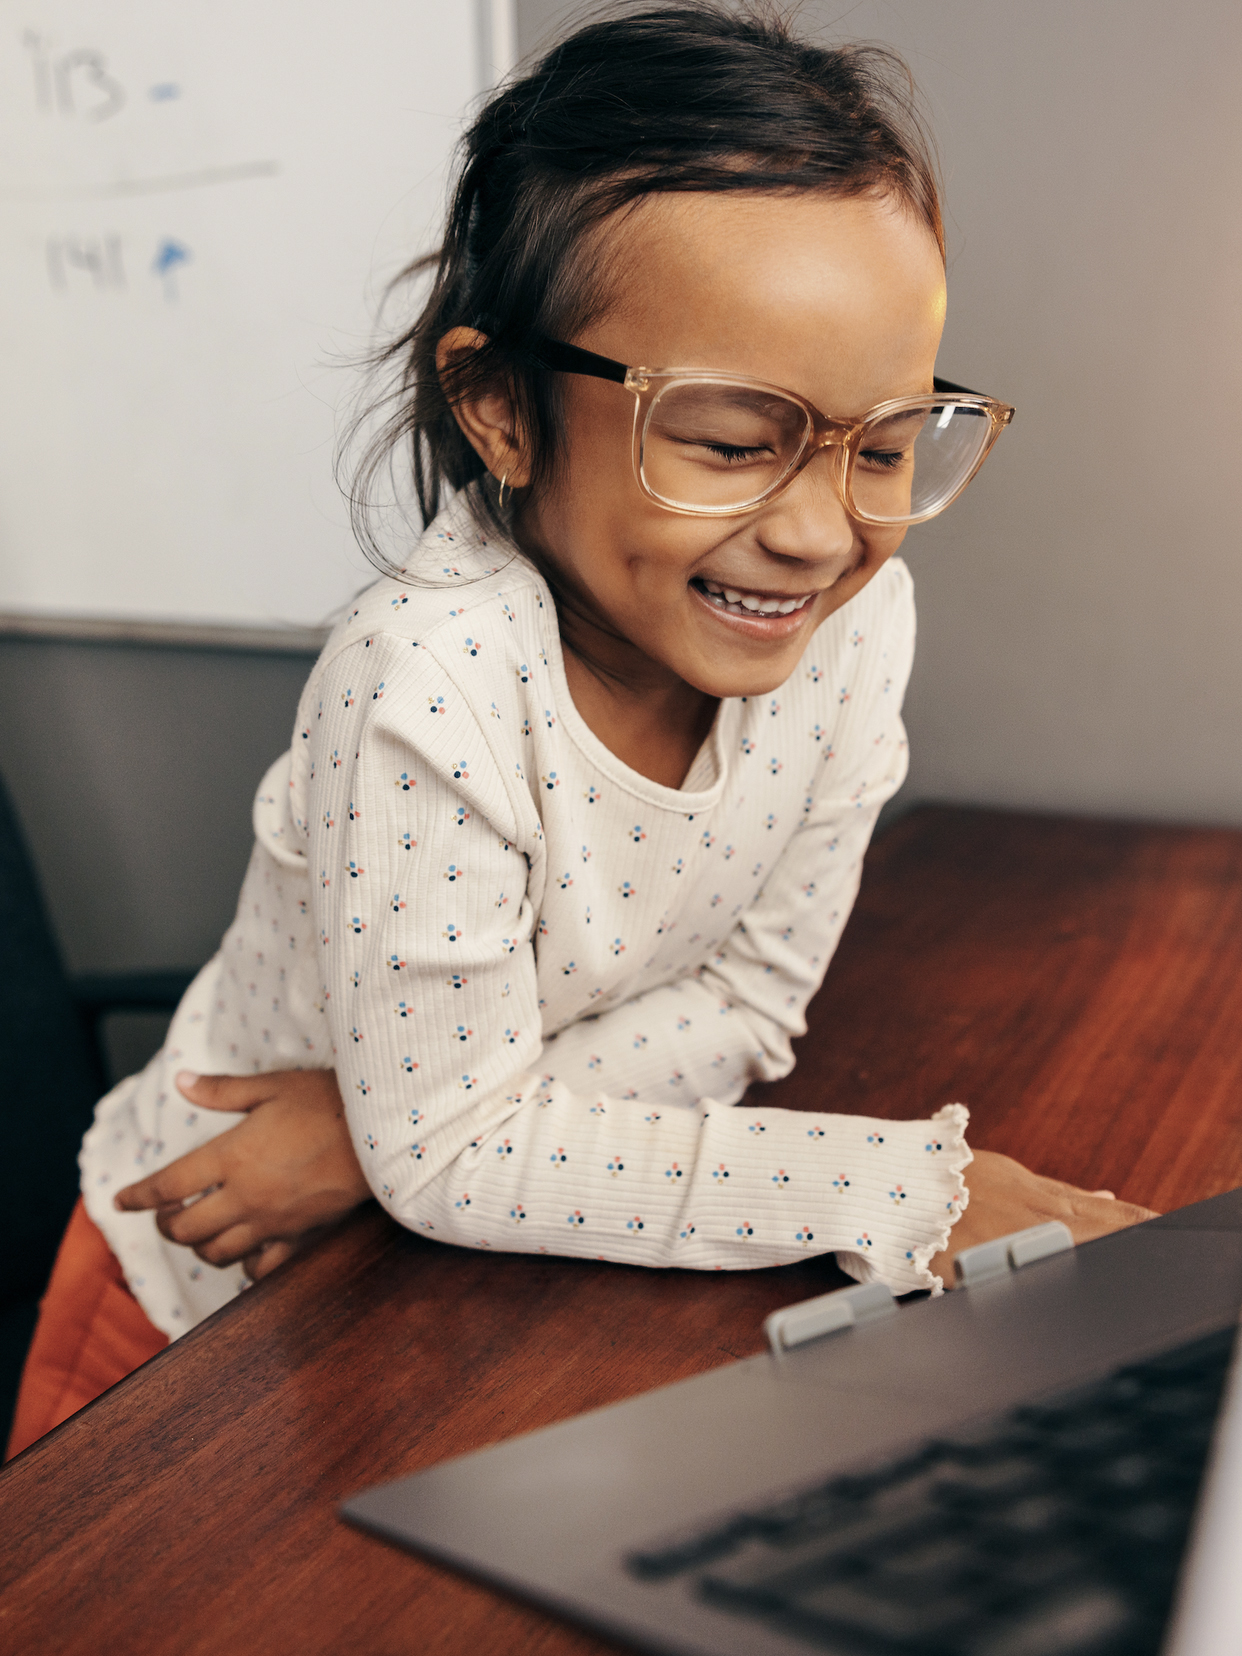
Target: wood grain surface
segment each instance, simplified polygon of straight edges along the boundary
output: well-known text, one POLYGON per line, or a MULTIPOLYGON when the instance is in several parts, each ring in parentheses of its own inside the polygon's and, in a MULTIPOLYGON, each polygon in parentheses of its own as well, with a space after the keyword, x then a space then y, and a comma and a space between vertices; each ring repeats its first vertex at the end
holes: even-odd
MULTIPOLYGON (((178 1653, 542 1653, 579 1656, 612 1648, 595 1637, 347 1528, 335 1515, 339 1499, 371 1483, 758 1351, 766 1312, 844 1281, 831 1262, 810 1260, 778 1270, 707 1275, 445 1249, 403 1232, 369 1205, 320 1245, 194 1331, 0 1472, 0 1652, 178 1653)), ((898 1119, 958 1098, 972 1107, 971 1142, 1013 1154, 1041 1170, 1166 1210, 1242 1184, 1242 835, 931 808, 910 814, 872 849, 856 913, 813 1010, 794 1075, 759 1091, 765 1108, 823 1106, 898 1119)))

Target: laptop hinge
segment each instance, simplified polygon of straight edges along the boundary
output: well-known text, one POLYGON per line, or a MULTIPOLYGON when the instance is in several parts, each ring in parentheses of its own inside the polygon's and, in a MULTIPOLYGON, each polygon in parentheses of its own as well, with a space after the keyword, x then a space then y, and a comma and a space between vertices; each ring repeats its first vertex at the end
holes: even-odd
POLYGON ((1004 1275, 1036 1261, 1073 1248, 1073 1237, 1067 1226, 1059 1221, 1051 1221, 982 1243, 959 1253, 953 1262, 958 1285, 972 1286, 1004 1275))
POLYGON ((847 1289, 837 1290, 773 1312, 764 1320, 763 1329, 775 1354, 830 1333, 876 1320, 894 1314, 897 1307, 890 1289, 883 1282, 872 1282, 847 1289))

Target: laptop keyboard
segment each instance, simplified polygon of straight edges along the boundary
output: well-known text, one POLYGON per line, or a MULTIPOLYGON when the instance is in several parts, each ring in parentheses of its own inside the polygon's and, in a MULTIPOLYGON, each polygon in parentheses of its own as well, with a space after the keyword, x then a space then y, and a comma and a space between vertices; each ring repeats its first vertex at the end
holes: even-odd
POLYGON ((651 1582, 685 1575, 711 1604, 843 1656, 1146 1656, 1159 1650, 1233 1344, 1231 1328, 1068 1392, 1059 1393, 922 1445, 896 1461, 859 1474, 840 1476, 781 1501, 640 1551, 628 1560, 634 1573, 651 1582))

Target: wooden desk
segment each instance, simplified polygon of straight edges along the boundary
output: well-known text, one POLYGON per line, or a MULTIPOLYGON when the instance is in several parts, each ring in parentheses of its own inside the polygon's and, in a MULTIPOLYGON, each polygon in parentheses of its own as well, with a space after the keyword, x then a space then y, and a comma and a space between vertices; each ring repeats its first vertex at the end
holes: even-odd
MULTIPOLYGON (((338 1499, 368 1484, 759 1350, 766 1311, 842 1280, 827 1262, 722 1277, 453 1250, 399 1231, 371 1206, 320 1246, 186 1337, 0 1473, 0 1652, 187 1653, 584 1653, 610 1649, 596 1638, 349 1529, 334 1516, 338 1499)), ((1007 1151, 1046 1171, 1166 1210, 1242 1183, 1242 833, 1132 827, 940 809, 910 815, 872 850, 858 908, 816 1006, 794 1076, 764 1091, 764 1104, 803 1107, 829 1096, 840 1109, 903 1118, 960 1098, 973 1108, 973 1143, 1007 1151)))

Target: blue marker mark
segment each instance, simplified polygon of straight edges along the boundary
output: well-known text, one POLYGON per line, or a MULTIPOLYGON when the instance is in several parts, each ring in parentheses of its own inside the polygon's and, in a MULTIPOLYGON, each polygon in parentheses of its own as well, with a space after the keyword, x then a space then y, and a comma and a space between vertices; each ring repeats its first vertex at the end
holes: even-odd
POLYGON ((175 83, 157 83, 149 88, 148 95, 151 101, 159 102, 177 100, 181 94, 181 88, 175 83))
POLYGON ((152 264, 152 272, 163 281, 165 300, 174 301, 178 298, 177 275, 177 267, 190 261, 192 255, 186 247, 171 238, 165 238, 160 244, 152 264))

